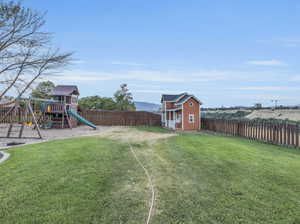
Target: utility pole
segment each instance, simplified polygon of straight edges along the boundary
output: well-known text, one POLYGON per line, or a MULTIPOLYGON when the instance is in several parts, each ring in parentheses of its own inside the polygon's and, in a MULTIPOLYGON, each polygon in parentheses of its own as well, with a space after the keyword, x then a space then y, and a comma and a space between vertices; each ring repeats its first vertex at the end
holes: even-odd
POLYGON ((270 101, 273 103, 274 103, 274 109, 278 108, 277 107, 278 101, 280 100, 274 99, 270 101))

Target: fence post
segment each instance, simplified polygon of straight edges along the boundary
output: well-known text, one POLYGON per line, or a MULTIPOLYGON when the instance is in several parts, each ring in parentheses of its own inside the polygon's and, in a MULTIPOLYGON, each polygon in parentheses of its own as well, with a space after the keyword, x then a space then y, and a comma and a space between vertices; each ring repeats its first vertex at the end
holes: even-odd
POLYGON ((291 142, 293 146, 296 146, 295 135, 296 137, 295 133, 296 135, 296 127, 294 124, 292 127, 292 132, 291 139, 292 137, 292 142, 291 142))
POLYGON ((288 145, 287 142, 287 124, 285 121, 284 126, 284 145, 288 145))
POLYGON ((300 134, 300 128, 298 124, 296 126, 296 148, 299 148, 300 146, 299 142, 300 134))
MULTIPOLYGON (((211 118, 202 118, 202 124, 205 129, 230 135, 244 137, 253 140, 262 141, 278 145, 293 146, 300 149, 300 128, 299 124, 290 124, 286 122, 282 123, 269 122, 265 121, 260 122, 239 120, 230 120, 211 118)), ((152 116, 147 114, 148 119, 146 123, 150 124, 154 124, 152 120, 152 116)), ((136 125, 140 125, 142 123, 137 122, 136 125)))
POLYGON ((263 121, 262 126, 262 140, 265 141, 265 121, 263 121))

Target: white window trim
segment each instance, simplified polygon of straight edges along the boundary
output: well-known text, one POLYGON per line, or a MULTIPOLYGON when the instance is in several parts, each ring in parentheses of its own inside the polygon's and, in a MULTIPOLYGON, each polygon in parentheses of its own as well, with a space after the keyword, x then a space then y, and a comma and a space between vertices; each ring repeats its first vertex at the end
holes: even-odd
POLYGON ((195 115, 193 114, 189 114, 189 119, 188 119, 190 124, 195 123, 195 115), (192 118, 192 119, 191 120, 191 118, 192 118))
POLYGON ((164 124, 166 128, 167 126, 167 122, 168 124, 167 117, 166 104, 166 102, 164 102, 165 114, 164 112, 165 118, 164 124))
POLYGON ((201 130, 201 106, 199 103, 199 130, 201 130))

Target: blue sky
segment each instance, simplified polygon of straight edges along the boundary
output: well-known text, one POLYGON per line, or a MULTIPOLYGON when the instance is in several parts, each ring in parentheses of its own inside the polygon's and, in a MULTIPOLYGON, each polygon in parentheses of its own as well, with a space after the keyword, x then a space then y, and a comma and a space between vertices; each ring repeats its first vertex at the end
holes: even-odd
POLYGON ((149 1, 133 0, 112 0, 108 1, 92 0, 59 0, 44 1, 36 0, 26 0, 25 5, 47 12, 47 23, 45 29, 54 33, 54 43, 63 50, 75 52, 76 63, 72 65, 58 77, 51 78, 58 84, 75 84, 79 86, 82 96, 92 95, 111 96, 121 83, 127 83, 133 94, 135 100, 159 103, 161 93, 177 93, 186 91, 195 95, 202 100, 205 106, 253 105, 257 101, 269 106, 272 99, 278 99, 280 104, 289 105, 300 104, 300 12, 300 1, 275 1, 267 0, 263 1, 255 0, 250 1, 224 0, 191 0, 187 1, 177 0, 153 0, 149 1))

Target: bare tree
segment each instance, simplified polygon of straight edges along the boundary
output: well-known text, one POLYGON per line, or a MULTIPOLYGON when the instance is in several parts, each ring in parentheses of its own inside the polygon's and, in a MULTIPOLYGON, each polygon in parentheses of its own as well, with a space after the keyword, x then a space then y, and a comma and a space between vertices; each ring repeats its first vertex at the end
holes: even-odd
POLYGON ((53 49, 51 46, 51 34, 47 32, 42 32, 41 30, 45 23, 45 14, 36 11, 32 9, 23 7, 19 2, 12 1, 8 2, 0 1, 0 101, 9 91, 13 91, 17 92, 17 97, 22 96, 32 85, 35 81, 43 76, 48 75, 67 65, 71 59, 72 53, 60 53, 59 49, 53 49))

